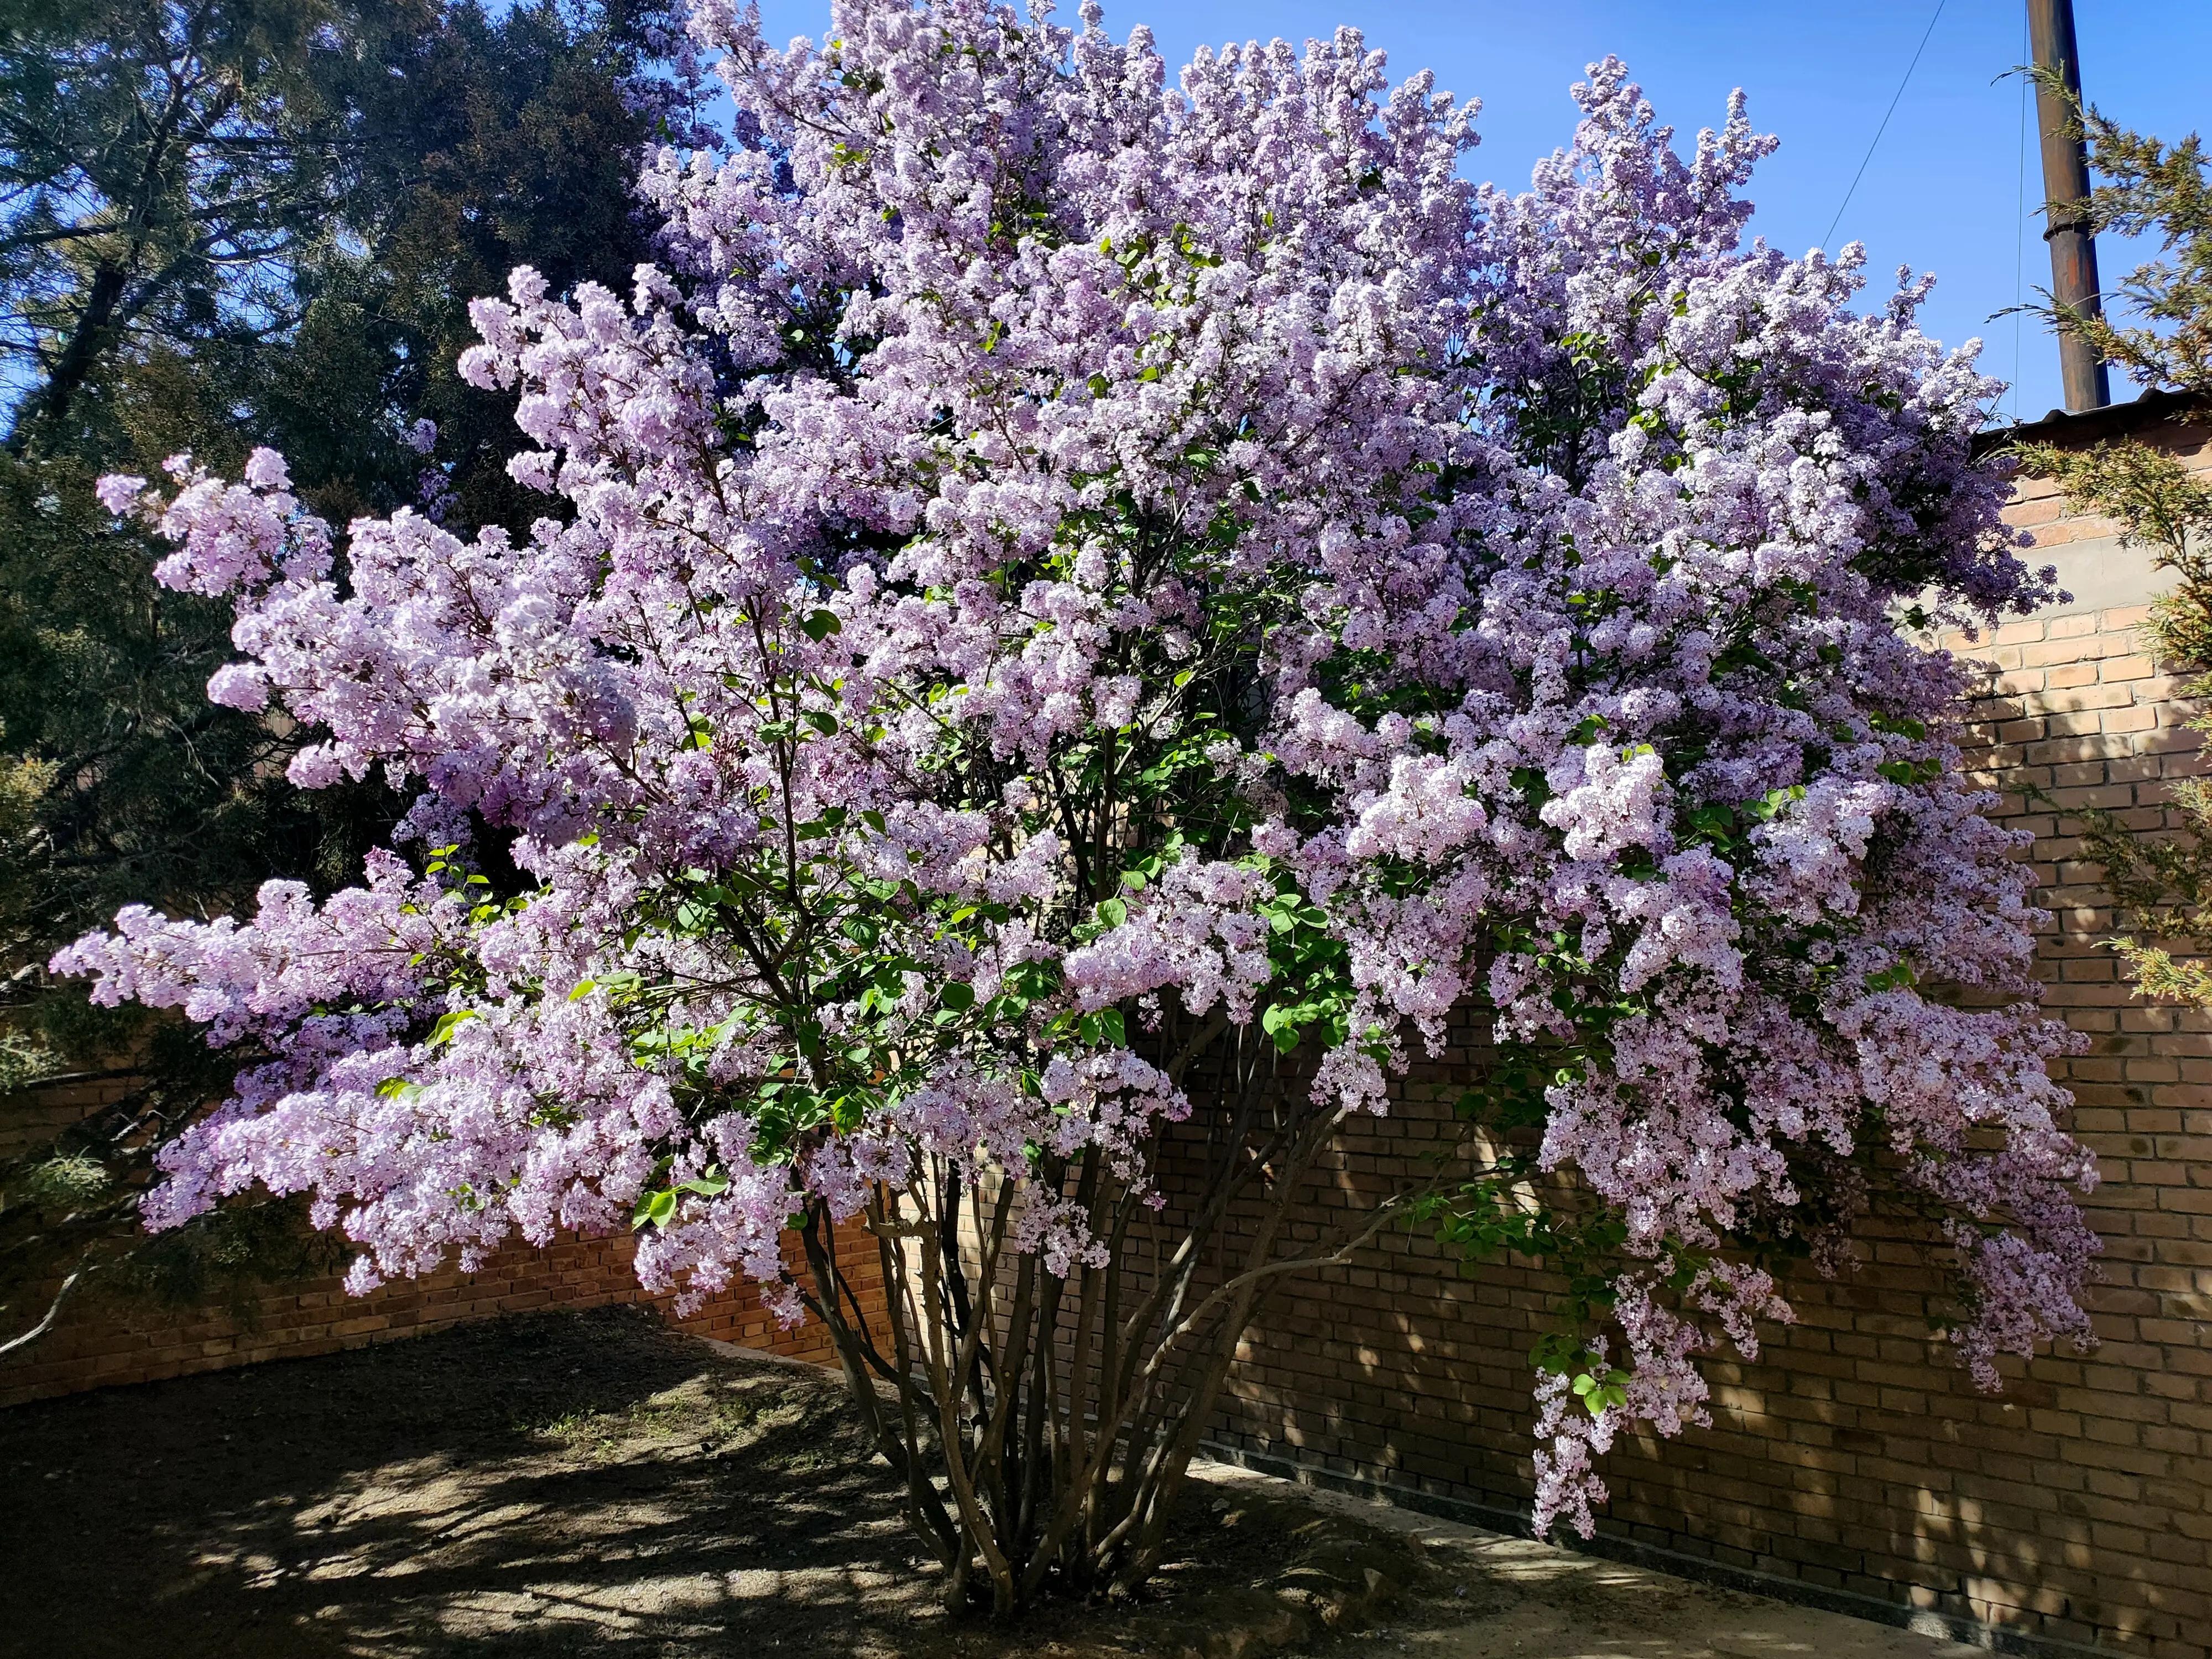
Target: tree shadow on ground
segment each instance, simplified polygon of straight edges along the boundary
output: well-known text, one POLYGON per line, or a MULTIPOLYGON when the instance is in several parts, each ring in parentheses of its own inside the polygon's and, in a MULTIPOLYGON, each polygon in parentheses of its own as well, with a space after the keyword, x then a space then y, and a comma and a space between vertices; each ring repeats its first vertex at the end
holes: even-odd
POLYGON ((1176 1651, 1218 1633, 1280 1628, 1277 1646, 1312 1626, 1285 1615, 1283 1596, 1318 1607, 1304 1582, 1372 1591, 1377 1569, 1406 1583, 1420 1571, 1357 1527, 1326 1520, 1297 1498, 1194 1494, 1178 1511, 1160 1572, 1138 1602, 1046 1604, 1010 1628, 938 1606, 936 1571, 906 1529, 890 1472, 871 1454, 840 1382, 830 1373, 704 1343, 632 1309, 530 1316, 345 1353, 90 1394, 0 1413, 0 1659, 518 1659, 604 1656, 608 1659, 1114 1659, 1176 1651))
POLYGON ((861 1653, 927 1613, 927 1585, 899 1522, 887 1471, 870 1458, 833 1379, 787 1366, 720 1356, 636 1309, 506 1320, 374 1349, 89 1395, 0 1413, 0 1471, 15 1497, 0 1517, 0 1655, 246 1659, 265 1655, 707 1655, 821 1651, 807 1637, 827 1621, 849 1630, 861 1653))

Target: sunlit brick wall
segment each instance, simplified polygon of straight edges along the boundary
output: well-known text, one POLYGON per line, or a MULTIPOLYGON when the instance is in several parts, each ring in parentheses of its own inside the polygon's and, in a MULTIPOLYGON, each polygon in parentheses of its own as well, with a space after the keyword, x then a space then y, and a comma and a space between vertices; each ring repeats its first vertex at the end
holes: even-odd
MULTIPOLYGON (((2212 1654, 2212 1034, 2203 1016, 2135 1000, 2098 941, 2112 931, 2094 866, 2083 865, 2063 810, 2102 805, 2146 831, 2166 823, 2166 781, 2197 769, 2199 744, 2141 628, 2160 579, 2142 551, 2118 547, 2111 526, 2068 514, 2046 483, 2026 481, 2012 509, 2076 598, 1981 640, 1943 641, 1985 665, 1986 694, 1960 712, 1968 763, 2002 795, 2000 816, 2034 831, 2041 899, 2055 914, 2040 955, 2051 1005, 2090 1041, 2061 1071, 2077 1098, 2076 1126, 2103 1163, 2093 1215, 2107 1249, 2094 1308, 2101 1348, 2013 1366, 2002 1396, 1979 1395, 1928 1336, 1929 1281, 1908 1239, 1874 1237, 1863 1269, 1844 1284, 1796 1286, 1802 1321, 1751 1364, 1717 1364, 1712 1429, 1618 1446, 1605 1468, 1615 1495, 1605 1523, 1613 1536, 1820 1589, 1938 1611, 2045 1639, 2181 1659, 2212 1654)), ((1507 1509, 1525 1507, 1528 1486, 1528 1346, 1543 1318, 1544 1282, 1521 1263, 1464 1278, 1427 1242, 1401 1234, 1360 1262, 1284 1297, 1249 1339, 1220 1432, 1231 1445, 1507 1509)), ((1448 1101, 1480 1068, 1471 1028, 1390 1119, 1365 1127, 1325 1179, 1316 1227, 1407 1172, 1442 1133, 1448 1101)), ((2146 432, 2199 468, 2212 466, 2203 426, 2166 423, 2146 432)), ((2087 441, 2105 428, 2079 422, 2056 437, 2087 441)))

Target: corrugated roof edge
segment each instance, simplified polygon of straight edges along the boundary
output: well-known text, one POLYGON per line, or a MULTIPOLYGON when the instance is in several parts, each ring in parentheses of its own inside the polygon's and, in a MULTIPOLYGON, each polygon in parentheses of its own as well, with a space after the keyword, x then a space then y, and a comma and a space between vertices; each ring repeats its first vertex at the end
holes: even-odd
POLYGON ((2197 414, 2212 413, 2212 400, 2193 392, 2152 390, 2127 403, 2115 403, 2089 410, 2071 413, 2056 409, 2033 422, 1989 428, 1976 435, 1972 447, 1977 459, 2018 441, 2085 444, 2155 423, 2197 414))

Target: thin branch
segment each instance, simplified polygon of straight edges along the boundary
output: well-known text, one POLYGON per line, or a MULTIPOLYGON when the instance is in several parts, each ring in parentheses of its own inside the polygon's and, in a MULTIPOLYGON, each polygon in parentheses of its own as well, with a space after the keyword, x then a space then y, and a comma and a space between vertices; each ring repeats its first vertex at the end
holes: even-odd
POLYGON ((64 1302, 82 1276, 84 1269, 71 1272, 63 1282, 46 1313, 38 1324, 27 1332, 0 1345, 0 1355, 4 1355, 34 1341, 46 1334, 53 1325, 64 1302))

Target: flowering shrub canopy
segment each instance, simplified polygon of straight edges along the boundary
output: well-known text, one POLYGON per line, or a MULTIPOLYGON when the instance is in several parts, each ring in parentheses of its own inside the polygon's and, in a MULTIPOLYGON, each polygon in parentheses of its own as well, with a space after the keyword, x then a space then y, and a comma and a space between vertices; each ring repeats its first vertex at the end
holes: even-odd
POLYGON ((1013 1245, 1065 1276, 1109 1251, 1064 1178, 1085 1159, 1141 1193, 1160 1137, 1194 1108, 1164 1031, 1262 1030, 1328 1113, 1385 1112, 1390 1081, 1471 1006, 1498 1046, 1496 1080, 1466 1103, 1493 1151, 1477 1177, 1431 1206, 1450 1237, 1582 1262, 1565 1334, 1540 1350, 1539 1522, 1589 1516, 1592 1455, 1631 1419, 1672 1431, 1704 1413, 1697 1352, 1790 1314, 1765 1263, 1804 1249, 1832 1262, 1853 1215, 1877 1198, 1928 1217, 1960 1269, 1956 1343, 1975 1371, 2087 1323, 2075 1302, 2093 1243, 2074 1201, 2093 1176, 2044 1068, 2065 1038, 2034 1009, 2027 870, 1961 782, 1940 720, 1963 681, 1898 619, 1987 617, 2048 597, 2007 550, 1997 480, 1967 455, 1996 386, 1914 327, 1923 283, 1862 314, 1858 261, 1739 246, 1756 137, 1740 106, 1684 160, 1617 61, 1593 68, 1575 141, 1514 196, 1462 179, 1473 115, 1419 75, 1393 88, 1360 36, 1204 53, 1172 83, 1150 41, 969 0, 840 0, 831 43, 767 49, 752 19, 708 3, 696 19, 744 114, 726 156, 660 155, 644 179, 669 228, 632 292, 552 295, 530 270, 477 307, 468 377, 519 396, 515 474, 549 498, 531 535, 463 538, 410 512, 333 532, 302 512, 269 451, 230 484, 177 463, 172 494, 110 479, 109 506, 155 515, 175 545, 161 580, 236 600, 241 659, 210 690, 326 731, 293 770, 310 787, 382 765, 422 788, 403 846, 326 903, 276 881, 250 921, 176 922, 137 908, 56 959, 112 998, 178 1006, 246 1058, 234 1098, 170 1146, 148 1220, 168 1226, 252 1182, 301 1192, 362 1247, 353 1287, 562 1230, 641 1227, 640 1276, 694 1299, 748 1275, 796 1316, 779 1240, 797 1209, 856 1214, 872 1187, 995 1170, 1019 1194, 1013 1245), (486 875, 468 825, 508 836, 520 882, 486 875))

